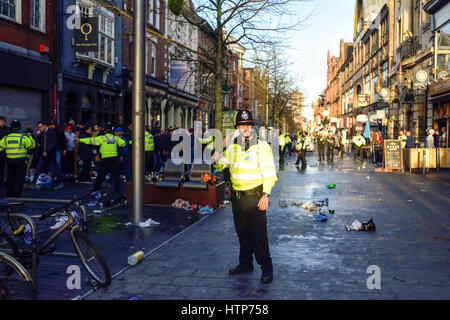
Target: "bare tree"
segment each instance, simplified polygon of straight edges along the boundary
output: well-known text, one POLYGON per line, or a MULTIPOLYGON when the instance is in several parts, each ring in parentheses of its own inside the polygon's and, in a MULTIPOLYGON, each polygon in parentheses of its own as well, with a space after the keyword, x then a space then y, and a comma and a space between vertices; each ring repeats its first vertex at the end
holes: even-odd
POLYGON ((304 0, 194 0, 193 2, 185 1, 181 11, 184 17, 191 23, 199 27, 206 22, 214 29, 216 40, 215 56, 211 59, 214 63, 215 83, 215 128, 222 129, 222 114, 223 102, 222 98, 224 54, 227 48, 231 45, 237 43, 245 47, 254 44, 276 45, 281 43, 286 32, 301 27, 302 19, 296 14, 295 5, 304 0))

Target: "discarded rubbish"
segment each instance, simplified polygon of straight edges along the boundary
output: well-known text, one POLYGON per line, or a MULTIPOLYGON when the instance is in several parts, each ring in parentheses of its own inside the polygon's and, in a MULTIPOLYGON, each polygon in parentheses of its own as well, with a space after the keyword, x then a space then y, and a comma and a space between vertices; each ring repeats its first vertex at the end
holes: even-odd
POLYGON ((355 219, 351 225, 346 225, 346 230, 349 231, 353 230, 358 231, 375 231, 376 229, 376 227, 374 223, 373 224, 373 219, 371 219, 366 223, 362 223, 359 221, 355 219))
POLYGON ((207 205, 208 206, 201 207, 197 212, 200 214, 211 214, 213 212, 213 208, 211 206, 207 205))
POLYGON ((414 200, 405 200, 408 202, 412 202, 414 200))
POLYGON ((152 225, 159 225, 160 223, 155 221, 151 219, 149 219, 144 222, 139 222, 139 226, 142 228, 146 228, 151 226, 152 225))
POLYGON ((140 299, 133 297, 131 297, 127 300, 140 300, 140 299))
POLYGON ((279 206, 283 208, 288 206, 287 201, 284 199, 280 199, 279 202, 279 206))
POLYGON ((128 264, 131 265, 135 265, 141 261, 142 261, 144 254, 144 252, 142 251, 137 251, 128 257, 128 264))
POLYGON ((327 217, 324 212, 322 208, 319 208, 319 213, 314 217, 316 221, 326 222, 327 221, 327 217))
POLYGON ((75 296, 77 297, 70 299, 73 300, 81 300, 81 296, 77 295, 79 296, 75 296))
POLYGON ((311 202, 307 202, 303 204, 302 207, 303 208, 306 210, 310 211, 314 211, 316 210, 316 206, 311 202))
POLYGON ((366 176, 366 179, 370 179, 370 177, 368 176, 366 176))
POLYGON ((333 209, 329 209, 329 213, 332 214, 336 213, 335 212, 335 210, 333 209))
POLYGON ((336 187, 336 185, 334 184, 328 184, 327 187, 328 189, 332 189, 336 187))

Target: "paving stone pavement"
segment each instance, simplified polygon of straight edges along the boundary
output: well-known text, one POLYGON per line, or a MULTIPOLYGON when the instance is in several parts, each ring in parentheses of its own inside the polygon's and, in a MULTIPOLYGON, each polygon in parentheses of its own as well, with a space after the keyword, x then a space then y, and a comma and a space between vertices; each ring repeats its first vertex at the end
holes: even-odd
POLYGON ((375 172, 372 164, 368 163, 364 166, 347 156, 344 160, 336 159, 333 166, 318 165, 316 154, 308 153, 308 169, 301 170, 294 166, 295 157, 287 157, 287 164, 278 171, 278 181, 271 195, 271 202, 268 212, 268 231, 270 248, 274 266, 274 281, 269 284, 261 284, 259 267, 249 274, 229 276, 226 271, 237 264, 238 252, 238 242, 234 227, 230 205, 196 223, 136 265, 116 277, 108 288, 98 290, 86 295, 83 299, 94 300, 127 299, 131 297, 156 300, 229 300, 295 300, 312 299, 316 300, 343 299, 347 300, 424 299, 450 299, 450 193, 448 172, 429 175, 375 172), (336 210, 334 215, 328 214, 328 222, 316 222, 314 217, 303 209, 292 205, 284 209, 277 204, 280 199, 317 200, 329 197, 329 208, 336 210), (364 222, 373 218, 377 228, 376 232, 346 231, 345 226, 352 223, 354 219, 364 222), (368 284, 375 284, 370 266, 376 266, 380 273, 380 288, 369 289, 368 284), (336 183, 336 189, 326 189, 328 183, 336 183))

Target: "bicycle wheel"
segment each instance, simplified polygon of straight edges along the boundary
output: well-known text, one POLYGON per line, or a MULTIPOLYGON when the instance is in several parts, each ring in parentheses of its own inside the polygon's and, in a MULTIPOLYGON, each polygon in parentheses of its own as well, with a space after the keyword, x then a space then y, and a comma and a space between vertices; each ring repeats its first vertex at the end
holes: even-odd
POLYGON ((19 250, 17 245, 11 237, 5 232, 4 232, 0 234, 0 250, 11 255, 12 256, 17 259, 19 258, 19 250))
POLYGON ((77 228, 72 230, 72 239, 74 248, 82 263, 88 272, 97 282, 100 287, 106 287, 110 285, 111 281, 111 275, 108 267, 104 259, 98 250, 93 244, 86 234, 77 228))
POLYGON ((15 259, 11 256, 5 253, 0 251, 0 300, 10 300, 14 299, 23 300, 36 299, 36 292, 34 282, 31 276, 25 268, 15 259))

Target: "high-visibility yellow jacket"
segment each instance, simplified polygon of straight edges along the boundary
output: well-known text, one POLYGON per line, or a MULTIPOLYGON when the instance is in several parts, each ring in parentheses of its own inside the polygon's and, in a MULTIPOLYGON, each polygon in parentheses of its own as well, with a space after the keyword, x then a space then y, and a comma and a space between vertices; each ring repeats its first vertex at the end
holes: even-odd
POLYGON ((80 139, 81 144, 82 143, 100 146, 100 152, 102 159, 114 157, 118 157, 117 147, 124 147, 127 143, 121 138, 108 133, 104 135, 98 136, 94 136, 87 138, 80 139))
POLYGON ((402 141, 401 144, 402 148, 405 148, 407 143, 407 136, 405 135, 401 135, 398 137, 399 138, 397 139, 402 141))
POLYGON ((213 150, 214 148, 214 136, 210 136, 206 138, 199 137, 198 139, 203 146, 204 143, 209 150, 213 150))
POLYGON ((214 166, 217 170, 222 170, 228 166, 230 170, 231 182, 234 189, 240 191, 249 190, 259 186, 259 185, 263 185, 263 192, 269 195, 277 180, 276 171, 272 151, 268 143, 264 141, 260 141, 256 144, 250 146, 248 150, 244 151, 242 146, 238 144, 233 144, 227 147, 222 156, 214 166))
POLYGON ((354 144, 358 147, 360 147, 366 144, 366 141, 364 137, 360 135, 361 136, 354 136, 352 140, 354 144))
POLYGON ((145 131, 145 151, 153 151, 155 150, 154 141, 153 135, 152 135, 147 131, 145 131))
POLYGON ((286 141, 285 137, 284 135, 280 135, 278 139, 279 143, 280 148, 281 147, 283 147, 287 144, 286 141))
POLYGON ((297 141, 296 148, 298 151, 302 150, 306 150, 307 146, 308 146, 309 142, 307 138, 308 137, 300 137, 297 141))
POLYGON ((0 152, 5 149, 6 157, 10 159, 21 158, 25 158, 27 155, 27 151, 35 148, 35 142, 32 137, 22 133, 10 133, 2 138, 0 141, 0 152))

